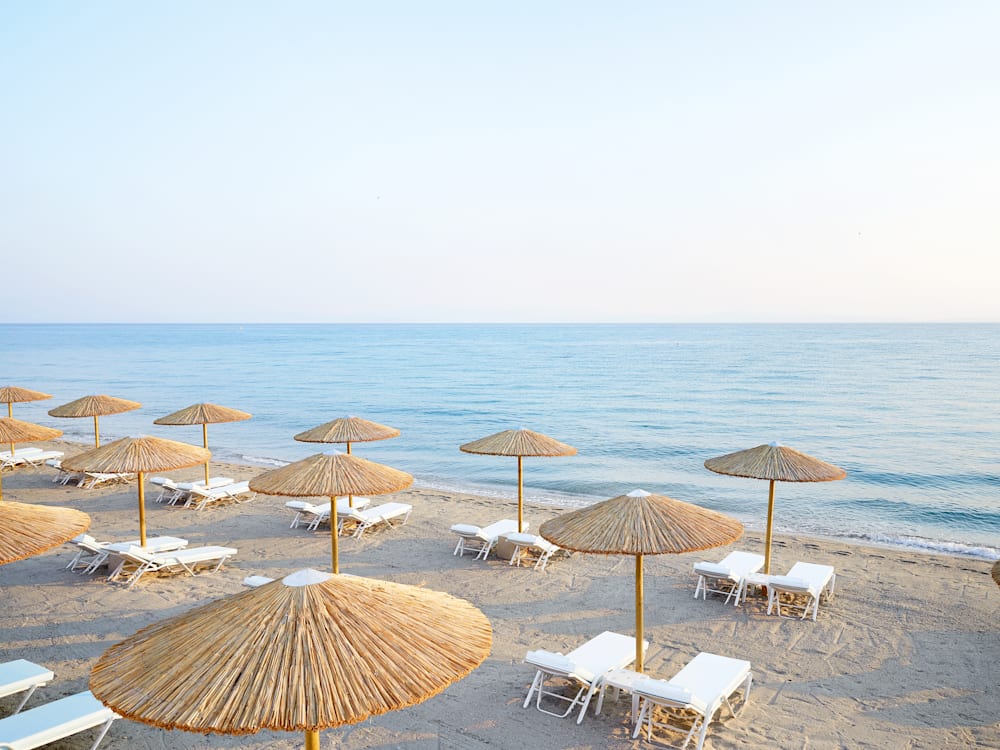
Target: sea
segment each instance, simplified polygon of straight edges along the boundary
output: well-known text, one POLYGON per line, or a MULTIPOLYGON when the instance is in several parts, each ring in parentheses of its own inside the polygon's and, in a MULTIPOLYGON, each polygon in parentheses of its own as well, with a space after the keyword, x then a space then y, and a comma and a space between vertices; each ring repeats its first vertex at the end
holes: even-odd
POLYGON ((398 438, 352 445, 354 454, 410 472, 419 486, 504 498, 516 498, 516 458, 463 454, 459 445, 506 429, 529 428, 578 448, 575 457, 524 458, 525 499, 574 508, 640 489, 715 509, 760 530, 765 524, 768 483, 717 475, 702 465, 709 458, 767 443, 786 445, 846 469, 844 481, 776 484, 775 531, 991 559, 1000 558, 1000 325, 990 324, 630 324, 110 325, 0 324, 0 385, 17 385, 53 394, 52 400, 14 404, 14 417, 63 429, 68 439, 92 442, 93 420, 50 418, 47 410, 86 395, 105 394, 139 401, 141 410, 100 418, 102 443, 125 436, 145 434, 201 444, 201 427, 156 426, 152 420, 197 402, 209 402, 252 412, 252 420, 208 426, 214 458, 272 468, 337 446, 298 443, 294 434, 342 416, 357 416, 400 429, 398 438))

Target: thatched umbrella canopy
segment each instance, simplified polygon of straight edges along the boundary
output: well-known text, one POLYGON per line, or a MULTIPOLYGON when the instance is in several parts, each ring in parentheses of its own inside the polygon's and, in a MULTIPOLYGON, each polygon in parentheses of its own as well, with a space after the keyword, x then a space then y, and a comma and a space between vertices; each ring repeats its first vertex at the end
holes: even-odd
POLYGON ((8 406, 8 417, 12 419, 12 403, 19 402, 17 403, 53 398, 50 394, 45 393, 15 386, 5 386, 0 388, 0 402, 5 402, 8 406))
POLYGON ((769 481, 769 494, 765 546, 765 558, 764 573, 769 575, 770 567, 775 481, 794 482, 823 482, 843 479, 847 472, 841 468, 788 447, 772 443, 706 460, 704 464, 709 470, 721 474, 769 481))
POLYGON ((0 504, 0 565, 36 555, 65 542, 88 529, 92 520, 87 514, 74 509, 36 505, 7 501, 0 504))
POLYGON ((351 724, 424 701, 470 673, 490 654, 492 635, 488 618, 467 601, 428 589, 347 575, 332 575, 306 569, 257 588, 223 598, 145 628, 104 652, 91 671, 90 689, 98 699, 124 717, 166 729, 244 735, 265 729, 304 732, 306 750, 318 750, 321 729, 351 724))
POLYGON ((138 475, 138 494, 140 539, 143 547, 146 543, 144 500, 144 473, 149 472, 158 472, 195 466, 208 460, 211 454, 208 450, 184 443, 148 436, 139 436, 119 439, 103 447, 93 449, 62 461, 63 469, 103 473, 126 473, 138 475))
POLYGON ((626 494, 577 510, 561 514, 543 523, 538 531, 542 537, 562 548, 586 553, 634 555, 635 560, 636 636, 636 671, 643 672, 643 556, 649 555, 686 553, 730 544, 743 534, 743 524, 718 512, 660 495, 654 495, 642 490, 635 490, 626 494))
MULTIPOLYGON (((200 424, 203 428, 203 448, 208 449, 207 424, 225 423, 250 419, 252 414, 231 408, 208 403, 199 403, 155 420, 153 424, 164 425, 193 425, 200 424)), ((208 484, 210 480, 210 474, 209 461, 205 462, 205 483, 208 484)))
POLYGON ((992 567, 991 571, 991 575, 996 584, 1000 587, 1000 560, 997 560, 992 567))
POLYGON ((51 417, 74 418, 93 417, 94 422, 95 448, 100 448, 99 428, 98 417, 121 413, 140 408, 140 403, 124 399, 103 395, 93 395, 84 397, 52 409, 48 413, 51 417))
POLYGON ((460 446, 460 450, 466 453, 507 456, 516 456, 518 463, 518 532, 523 531, 523 456, 544 457, 571 456, 577 454, 577 449, 540 433, 521 428, 521 429, 503 431, 460 446))
MULTIPOLYGON (((401 432, 397 429, 355 416, 346 416, 323 424, 295 435, 294 439, 301 442, 337 444, 346 443, 346 453, 351 454, 351 442, 369 442, 387 439, 399 436, 401 432)), ((353 496, 348 494, 349 503, 353 508, 353 496)))
POLYGON ((406 473, 384 465, 354 456, 337 452, 317 454, 280 468, 266 472, 251 480, 249 484, 251 490, 268 495, 300 497, 329 497, 331 502, 332 569, 335 574, 339 572, 338 536, 336 526, 336 497, 348 495, 383 495, 401 490, 413 484, 413 477, 406 473))
POLYGON ((355 416, 346 416, 323 424, 295 435, 294 439, 301 442, 320 443, 346 443, 346 453, 351 455, 351 443, 356 442, 367 442, 383 440, 399 436, 401 432, 397 429, 355 416))
MULTIPOLYGON (((6 443, 10 445, 11 454, 15 454, 15 443, 41 441, 53 439, 63 434, 60 430, 10 418, 0 418, 0 443, 6 443)), ((0 503, 3 499, 2 484, 2 472, 0 472, 0 503)))

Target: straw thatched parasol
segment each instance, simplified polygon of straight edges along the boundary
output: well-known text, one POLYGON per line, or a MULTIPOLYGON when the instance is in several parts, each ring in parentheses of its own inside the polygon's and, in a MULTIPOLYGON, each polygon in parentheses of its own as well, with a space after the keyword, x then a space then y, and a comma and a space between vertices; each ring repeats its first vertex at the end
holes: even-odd
POLYGON ((8 406, 8 417, 12 419, 12 403, 17 402, 25 402, 53 398, 50 394, 45 393, 15 386, 5 386, 0 388, 0 402, 5 402, 8 406))
POLYGON ((845 470, 788 447, 772 443, 706 460, 703 465, 710 470, 720 474, 770 481, 765 546, 765 558, 764 573, 769 575, 770 565, 775 481, 796 482, 823 482, 843 479, 846 475, 845 470))
POLYGON ((319 749, 319 731, 360 721, 424 701, 470 673, 489 655, 492 638, 490 623, 483 613, 466 601, 441 592, 347 575, 332 575, 306 569, 254 589, 223 598, 145 628, 104 652, 92 669, 89 688, 98 699, 124 717, 166 729, 244 735, 265 729, 304 732, 306 750, 319 749))
POLYGON ((1000 560, 997 560, 992 567, 991 571, 991 575, 996 584, 1000 587, 1000 560))
POLYGON ((577 454, 577 449, 540 433, 521 428, 516 430, 507 430, 460 446, 460 450, 467 453, 506 456, 516 456, 518 463, 518 531, 523 531, 523 456, 544 457, 571 456, 577 454))
POLYGON ((88 529, 92 520, 87 514, 70 508, 52 507, 7 501, 0 503, 0 565, 36 555, 65 542, 88 529))
MULTIPOLYGON (((10 418, 0 418, 0 443, 10 444, 11 454, 15 455, 15 443, 41 441, 53 439, 63 434, 60 430, 10 418)), ((2 471, 0 471, 0 503, 3 499, 2 484, 2 471)))
MULTIPOLYGON (((207 423, 225 423, 250 419, 253 416, 249 413, 234 409, 209 403, 199 403, 155 420, 153 424, 164 425, 193 425, 200 424, 203 428, 203 447, 208 450, 207 423)), ((207 486, 210 481, 209 461, 205 462, 205 482, 207 486)))
POLYGON ((730 544, 743 534, 743 524, 718 512, 660 495, 654 495, 642 490, 635 491, 577 510, 561 514, 543 523, 538 531, 542 537, 562 548, 586 553, 635 555, 636 645, 636 671, 643 672, 643 556, 649 555, 686 553, 730 544))
POLYGON ((336 497, 347 495, 379 495, 391 493, 409 487, 414 478, 406 473, 375 462, 334 451, 335 452, 317 454, 275 470, 269 471, 251 480, 249 484, 251 490, 264 494, 297 497, 329 497, 331 504, 332 569, 334 573, 339 573, 339 558, 336 516, 336 497))
POLYGON ((144 500, 144 473, 184 468, 204 463, 212 456, 208 450, 184 443, 148 436, 138 436, 119 439, 103 447, 94 449, 63 460, 63 468, 68 470, 107 473, 125 473, 138 475, 138 495, 140 538, 143 548, 146 543, 144 500))
POLYGON ((371 442, 400 436, 400 431, 395 428, 383 425, 355 416, 346 416, 294 435, 294 439, 301 442, 320 443, 346 443, 346 453, 351 455, 351 443, 356 442, 371 442))
POLYGON ((87 396, 49 410, 48 414, 54 417, 71 418, 94 417, 95 448, 100 448, 99 427, 98 420, 100 416, 112 415, 129 411, 140 408, 140 403, 124 399, 103 395, 87 396))

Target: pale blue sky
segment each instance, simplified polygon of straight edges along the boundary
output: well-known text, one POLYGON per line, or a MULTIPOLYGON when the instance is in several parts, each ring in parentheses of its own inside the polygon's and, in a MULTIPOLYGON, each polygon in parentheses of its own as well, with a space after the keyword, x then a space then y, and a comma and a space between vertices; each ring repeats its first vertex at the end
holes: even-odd
POLYGON ((519 321, 793 321, 1000 320, 1000 137, 1000 2, 683 3, 477 2, 8 2, 0 3, 0 241, 6 321, 192 322, 519 321))

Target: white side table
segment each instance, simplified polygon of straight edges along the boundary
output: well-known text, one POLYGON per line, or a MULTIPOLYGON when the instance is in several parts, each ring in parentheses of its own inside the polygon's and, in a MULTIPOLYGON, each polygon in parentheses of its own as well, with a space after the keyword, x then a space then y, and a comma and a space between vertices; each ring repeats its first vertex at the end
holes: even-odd
POLYGON ((756 588, 765 588, 768 584, 770 580, 770 575, 761 573, 753 573, 744 577, 742 584, 743 588, 742 597, 742 601, 745 602, 749 592, 749 588, 752 586, 756 588))
POLYGON ((625 669, 614 669, 604 675, 599 694, 595 714, 599 714, 602 708, 606 688, 615 688, 615 700, 623 689, 630 693, 632 698, 631 713, 632 722, 635 723, 638 715, 638 697, 633 691, 634 686, 638 681, 646 679, 648 675, 625 669))

